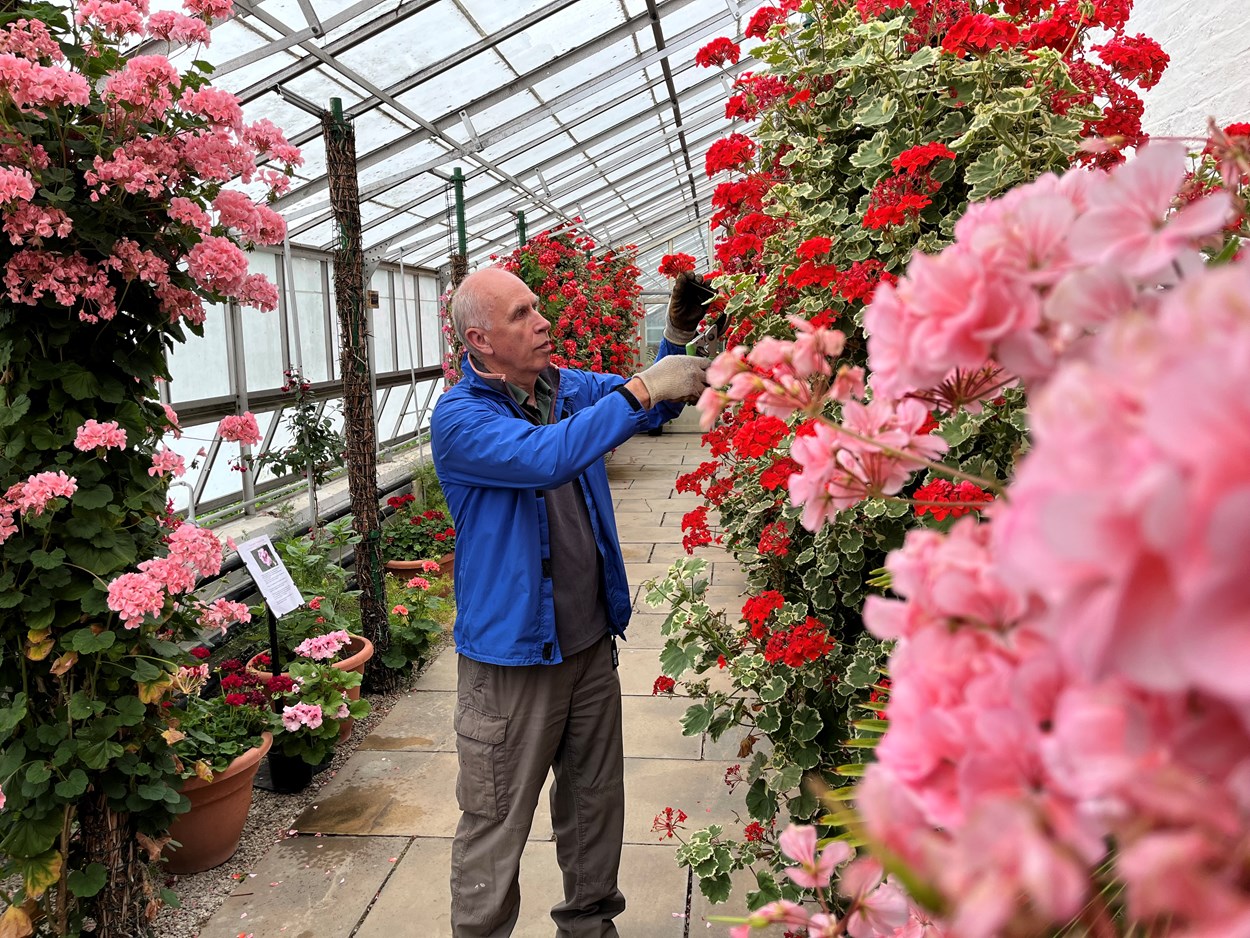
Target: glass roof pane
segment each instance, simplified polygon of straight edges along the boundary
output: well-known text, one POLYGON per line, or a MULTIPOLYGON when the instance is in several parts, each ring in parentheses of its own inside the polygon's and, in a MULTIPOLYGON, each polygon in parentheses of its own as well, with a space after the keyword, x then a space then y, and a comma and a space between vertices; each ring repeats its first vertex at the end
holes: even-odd
POLYGON ((580 0, 582 1, 553 15, 531 30, 510 38, 499 44, 498 51, 521 73, 525 73, 548 63, 575 48, 593 40, 623 22, 624 18, 617 0, 580 0))
POLYGON ((487 34, 491 34, 547 5, 548 0, 510 0, 506 3, 493 0, 462 0, 462 4, 473 19, 487 34))
MULTIPOLYGON (((548 78, 536 83, 533 88, 545 101, 556 95, 584 85, 595 77, 599 76, 624 63, 636 60, 637 54, 633 42, 628 39, 621 39, 573 66, 564 68, 548 78)), ((621 22, 619 13, 615 22, 621 22)), ((576 9, 580 9, 580 3, 576 9)))
POLYGON ((458 112, 472 100, 482 96, 514 79, 514 75, 493 52, 484 52, 448 70, 442 72, 398 97, 399 101, 430 121, 458 112))
MULTIPOLYGON (((481 38, 479 34, 452 3, 442 2, 430 7, 358 45, 337 55, 338 59, 376 84, 384 88, 406 75, 415 74, 458 49, 471 44, 481 38)), ((318 8, 323 0, 317 0, 318 8)))

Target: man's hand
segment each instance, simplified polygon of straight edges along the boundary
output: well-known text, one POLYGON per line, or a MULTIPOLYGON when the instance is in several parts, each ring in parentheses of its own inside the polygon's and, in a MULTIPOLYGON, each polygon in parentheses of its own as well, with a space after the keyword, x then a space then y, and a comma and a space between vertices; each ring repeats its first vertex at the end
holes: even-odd
POLYGON ((693 339, 698 325, 706 313, 708 304, 716 295, 716 290, 705 281, 702 275, 689 271, 682 271, 676 276, 669 302, 666 327, 664 335, 670 342, 683 346, 693 339))
POLYGON ((634 393, 644 407, 649 408, 662 401, 695 402, 707 386, 706 373, 711 359, 699 357, 679 355, 668 355, 633 377, 627 385, 642 384, 646 399, 641 395, 634 393))

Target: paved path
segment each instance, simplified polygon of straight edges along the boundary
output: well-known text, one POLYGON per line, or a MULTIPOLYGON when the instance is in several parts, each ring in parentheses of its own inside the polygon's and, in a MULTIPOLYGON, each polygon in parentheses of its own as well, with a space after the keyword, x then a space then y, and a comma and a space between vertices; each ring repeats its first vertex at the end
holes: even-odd
MULTIPOLYGON (((422 675, 413 692, 401 699, 293 826, 301 835, 277 843, 201 931, 200 938, 235 938, 245 932, 260 938, 442 938, 449 936, 449 862, 451 839, 457 822, 455 733, 452 728, 456 662, 449 648, 422 675)), ((627 810, 621 880, 629 907, 617 921, 622 938, 679 938, 728 934, 725 925, 706 925, 707 903, 673 859, 674 840, 660 842, 651 830, 654 815, 668 805, 686 811, 690 830, 712 823, 734 824, 742 800, 723 784, 724 771, 736 762, 737 738, 682 737, 680 726, 684 700, 651 696, 662 643, 659 628, 663 616, 642 603, 640 585, 682 556, 680 518, 698 503, 696 497, 674 491, 674 478, 702 461, 697 434, 669 433, 657 438, 639 436, 617 450, 608 460, 618 522, 636 610, 621 654, 627 810)), ((545 796, 539 807, 522 867, 522 909, 516 937, 553 936, 548 910, 563 897, 545 796)), ((745 583, 741 573, 724 551, 706 547, 701 551, 712 563, 711 598, 731 609, 745 583)), ((708 914, 728 914, 724 907, 708 914)))

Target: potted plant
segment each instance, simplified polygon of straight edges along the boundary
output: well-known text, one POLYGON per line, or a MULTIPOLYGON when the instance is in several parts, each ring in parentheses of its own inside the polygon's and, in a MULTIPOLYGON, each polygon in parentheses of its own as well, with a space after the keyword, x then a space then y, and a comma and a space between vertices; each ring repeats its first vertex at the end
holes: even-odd
POLYGON ((439 507, 426 507, 410 493, 388 499, 388 505, 395 510, 384 524, 382 531, 382 548, 387 570, 394 573, 414 573, 422 570, 420 561, 437 560, 443 573, 452 574, 454 561, 455 530, 447 512, 439 507))
MULTIPOLYGON (((444 629, 432 616, 443 606, 443 600, 431 591, 431 583, 426 577, 418 575, 406 580, 389 574, 386 578, 387 604, 389 608, 391 644, 387 651, 382 654, 381 661, 388 668, 405 671, 426 658, 429 650, 444 629)), ((424 561, 420 572, 436 575, 441 568, 434 561, 424 561)))
POLYGON ((260 681, 244 674, 241 662, 231 659, 218 667, 222 694, 206 699, 199 695, 210 674, 207 664, 180 667, 172 679, 171 690, 181 698, 163 702, 168 724, 166 738, 171 744, 183 782, 180 791, 190 803, 188 811, 175 817, 169 829, 169 842, 165 850, 167 871, 181 875, 203 871, 224 863, 236 852, 252 799, 252 781, 272 742, 269 694, 260 681))
POLYGON ((294 661, 286 674, 276 675, 266 683, 274 706, 271 718, 275 734, 275 745, 269 756, 271 776, 276 790, 282 792, 299 791, 308 784, 316 767, 330 760, 345 722, 366 716, 370 709, 369 702, 358 698, 361 675, 334 667, 331 663, 304 656, 294 661))

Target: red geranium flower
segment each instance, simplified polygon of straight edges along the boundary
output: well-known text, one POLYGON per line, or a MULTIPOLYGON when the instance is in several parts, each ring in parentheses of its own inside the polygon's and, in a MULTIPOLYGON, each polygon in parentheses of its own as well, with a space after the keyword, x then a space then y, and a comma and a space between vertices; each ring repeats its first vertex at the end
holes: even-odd
POLYGON ((683 271, 695 271, 695 258, 691 255, 683 253, 675 254, 667 254, 662 257, 658 272, 662 275, 670 278, 674 278, 683 271))
POLYGON ((943 39, 941 47, 944 51, 958 55, 973 54, 985 54, 996 48, 1012 46, 1020 41, 1020 31, 1014 24, 983 13, 978 13, 963 17, 954 24, 943 39))
POLYGON ((740 57, 740 47, 731 40, 725 37, 718 37, 699 50, 695 56, 695 64, 701 67, 722 66, 727 63, 736 64, 740 57))

